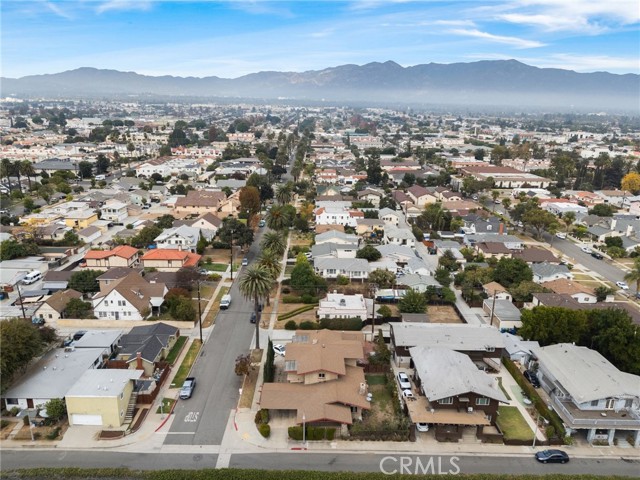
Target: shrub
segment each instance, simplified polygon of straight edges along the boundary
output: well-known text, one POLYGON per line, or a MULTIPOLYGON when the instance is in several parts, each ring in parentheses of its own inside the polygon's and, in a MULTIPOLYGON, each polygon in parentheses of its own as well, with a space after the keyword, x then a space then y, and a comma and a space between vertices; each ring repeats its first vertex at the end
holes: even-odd
POLYGON ((348 277, 342 275, 338 275, 336 281, 338 285, 348 285, 350 282, 348 277))
POLYGON ((292 311, 279 316, 278 315, 278 320, 280 321, 287 320, 301 313, 314 309, 316 307, 313 305, 306 305, 304 306, 296 309, 292 311))
POLYGON ((20 412, 20 408, 18 407, 13 407, 9 412, 11 416, 15 416, 20 412))
POLYGON ((282 288, 282 293, 285 294, 289 294, 291 291, 291 289, 287 287, 283 287, 285 288, 282 288))
POLYGON ((55 427, 52 431, 47 434, 46 437, 49 440, 54 440, 59 436, 61 429, 61 427, 55 427))
POLYGON ((309 321, 305 321, 300 323, 299 328, 302 330, 313 330, 317 329, 317 326, 315 322, 309 321))
POLYGON ((4 420, 0 420, 0 429, 3 429, 8 426, 11 422, 3 419, 4 420))
POLYGON ((265 438, 269 438, 270 434, 270 425, 266 424, 260 424, 258 427, 258 429, 261 435, 265 438))
POLYGON ((297 324, 294 320, 290 320, 286 322, 284 326, 285 330, 296 330, 297 328, 297 324))
POLYGON ((292 304, 303 303, 302 297, 293 295, 283 295, 282 299, 282 303, 287 304, 292 304))
POLYGON ((300 441, 303 439, 302 428, 301 426, 293 426, 288 428, 288 435, 292 440, 296 440, 300 441))
POLYGON ((262 409, 257 412, 256 413, 255 418, 254 420, 257 425, 263 424, 267 424, 268 423, 270 418, 268 409, 262 409))
POLYGON ((319 298, 309 294, 305 294, 301 296, 301 299, 302 303, 307 304, 315 304, 319 303, 319 298))
POLYGON ((207 275, 208 280, 213 281, 218 281, 222 278, 220 274, 215 273, 211 273, 207 275))
MULTIPOLYGON (((335 436, 336 429, 332 428, 318 427, 306 426, 306 433, 305 440, 312 441, 325 440, 333 440, 335 436)), ((301 426, 292 426, 294 427, 289 427, 288 432, 289 437, 293 440, 302 441, 303 439, 303 430, 301 426)))
POLYGON ((359 318, 353 318, 341 319, 338 318, 334 319, 320 319, 320 329, 339 330, 356 331, 360 331, 363 327, 363 321, 359 318))

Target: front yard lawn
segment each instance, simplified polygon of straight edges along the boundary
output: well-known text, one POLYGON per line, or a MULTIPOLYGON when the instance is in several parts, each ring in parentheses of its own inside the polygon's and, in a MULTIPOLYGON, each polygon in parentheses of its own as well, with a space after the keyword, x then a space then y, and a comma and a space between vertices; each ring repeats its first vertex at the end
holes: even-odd
POLYGON ((188 336, 180 336, 167 356, 166 360, 169 364, 173 365, 181 351, 183 346, 188 339, 188 336))
POLYGON ((160 406, 159 405, 156 411, 157 414, 166 414, 171 411, 171 409, 176 400, 171 398, 163 398, 162 403, 162 407, 160 406))
POLYGON ((498 410, 497 424, 504 435, 504 439, 507 440, 532 441, 534 433, 520 413, 517 407, 505 406, 500 406, 498 410))
POLYGON ((192 366, 196 359, 201 347, 201 342, 196 338, 191 345, 180 366, 174 378, 172 383, 172 387, 180 388, 184 382, 190 371, 192 366))
POLYGON ((206 270, 216 272, 225 272, 228 268, 229 264, 218 263, 206 264, 206 263, 201 266, 206 270))

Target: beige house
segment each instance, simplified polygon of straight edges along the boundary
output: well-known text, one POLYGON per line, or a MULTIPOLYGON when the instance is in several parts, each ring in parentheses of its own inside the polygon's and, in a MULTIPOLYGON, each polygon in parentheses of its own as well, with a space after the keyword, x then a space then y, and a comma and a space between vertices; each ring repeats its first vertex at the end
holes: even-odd
POLYGON ((85 372, 66 394, 65 399, 70 426, 89 425, 111 428, 119 427, 125 423, 130 402, 136 399, 132 395, 136 381, 142 376, 142 370, 114 369, 90 369, 85 372))
POLYGON ((86 209, 88 210, 76 210, 68 212, 64 218, 65 224, 69 227, 81 230, 87 227, 99 219, 98 215, 95 211, 86 209))
POLYGON ((224 192, 216 191, 202 191, 190 190, 187 195, 178 199, 174 206, 176 214, 194 214, 201 215, 210 212, 218 212, 221 202, 227 199, 224 192))
POLYGON ((118 267, 134 267, 139 261, 138 249, 126 245, 122 245, 110 250, 88 250, 84 258, 87 268, 101 268, 99 269, 118 267))
POLYGON ((65 309, 70 300, 74 298, 81 299, 83 294, 73 289, 68 290, 60 291, 56 292, 44 301, 44 302, 35 312, 35 316, 45 321, 58 320, 65 317, 65 309))
POLYGON ((363 409, 370 409, 370 402, 367 398, 367 388, 363 369, 356 364, 364 358, 364 339, 361 332, 319 331, 298 331, 286 348, 285 361, 285 371, 287 375, 287 383, 269 383, 264 385, 261 396, 261 408, 296 412, 296 424, 306 423, 327 426, 342 426, 352 424, 354 419, 361 418, 363 409))
POLYGON ((159 271, 176 271, 182 268, 196 267, 201 257, 200 255, 186 251, 169 249, 155 249, 151 250, 141 257, 142 264, 144 268, 155 268, 159 271))

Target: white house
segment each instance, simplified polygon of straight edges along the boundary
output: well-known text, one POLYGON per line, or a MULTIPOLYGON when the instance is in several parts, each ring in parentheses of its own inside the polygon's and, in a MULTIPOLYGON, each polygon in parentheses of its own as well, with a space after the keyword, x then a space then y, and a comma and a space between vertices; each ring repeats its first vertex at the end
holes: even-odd
POLYGON ((203 230, 185 225, 181 225, 181 226, 165 230, 162 234, 155 238, 154 242, 157 244, 158 248, 191 251, 189 252, 195 253, 201 233, 206 240, 211 240, 216 233, 207 230, 203 230))
POLYGON ((315 210, 315 221, 317 225, 338 225, 349 226, 354 228, 358 225, 356 219, 359 218, 364 217, 364 215, 355 215, 353 211, 348 210, 341 207, 321 207, 315 210))
POLYGON ((362 294, 347 295, 336 293, 329 293, 325 299, 321 299, 317 313, 319 319, 350 318, 361 318, 363 321, 367 319, 368 314, 365 300, 362 294))
POLYGON ((140 321, 145 319, 154 313, 159 313, 160 307, 164 301, 164 297, 168 291, 164 283, 156 283, 152 284, 148 282, 135 271, 120 280, 114 283, 103 291, 98 292, 92 299, 94 314, 98 319, 111 320, 131 320, 140 321))
POLYGON ((124 203, 114 199, 108 199, 105 203, 100 209, 101 213, 101 219, 111 221, 115 223, 124 223, 128 216, 127 207, 129 206, 124 203))
POLYGON ((365 280, 368 276, 370 269, 369 264, 366 259, 321 258, 314 261, 314 268, 317 274, 325 278, 336 278, 339 276, 344 276, 352 280, 365 280))
POLYGON ((537 283, 549 282, 560 279, 566 279, 570 280, 574 277, 566 265, 557 265, 544 262, 531 265, 531 267, 533 274, 533 281, 537 283))
POLYGON ((398 212, 389 208, 384 208, 379 211, 378 217, 382 220, 387 224, 391 224, 397 226, 400 224, 401 214, 398 212))
POLYGON ((384 230, 384 234, 383 241, 385 244, 402 245, 413 248, 415 245, 416 239, 411 230, 404 228, 398 228, 392 224, 386 226, 384 230))

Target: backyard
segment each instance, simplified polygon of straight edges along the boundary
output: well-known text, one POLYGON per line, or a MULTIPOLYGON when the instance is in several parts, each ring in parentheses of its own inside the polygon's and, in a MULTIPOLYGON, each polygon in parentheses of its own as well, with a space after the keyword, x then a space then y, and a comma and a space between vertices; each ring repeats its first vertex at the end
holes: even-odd
POLYGON ((430 323, 445 323, 447 324, 464 323, 461 319, 454 307, 449 305, 429 305, 427 308, 427 313, 430 323))
POLYGON ((514 440, 512 441, 532 442, 534 433, 520 413, 517 407, 505 406, 500 406, 498 410, 497 424, 504 436, 505 441, 514 440))

